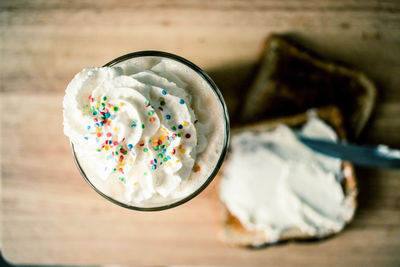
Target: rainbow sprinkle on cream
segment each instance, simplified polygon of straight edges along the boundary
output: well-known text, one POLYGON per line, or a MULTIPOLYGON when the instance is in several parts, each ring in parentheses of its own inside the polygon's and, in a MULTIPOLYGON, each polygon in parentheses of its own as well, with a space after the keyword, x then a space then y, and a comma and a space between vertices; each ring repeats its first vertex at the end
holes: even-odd
MULTIPOLYGON (((119 112, 123 109, 124 103, 120 101, 119 107, 108 103, 108 96, 99 97, 95 100, 92 95, 88 95, 89 103, 83 106, 84 113, 81 115, 92 117, 92 124, 86 127, 89 132, 95 129, 96 133, 96 142, 99 143, 102 136, 106 136, 105 141, 101 141, 101 147, 97 149, 97 152, 107 152, 106 159, 118 162, 118 166, 113 169, 113 172, 119 172, 121 176, 118 177, 119 182, 126 183, 127 179, 125 177, 124 166, 128 165, 132 166, 136 155, 133 144, 125 142, 126 138, 118 139, 118 126, 113 126, 113 120, 117 117, 119 112)), ((161 129, 162 133, 158 138, 145 140, 140 141, 137 145, 145 153, 152 151, 156 156, 148 161, 152 171, 157 170, 157 166, 165 165, 170 166, 180 162, 181 155, 187 153, 181 144, 177 148, 168 149, 174 140, 184 137, 188 139, 192 136, 189 132, 185 134, 181 131, 177 132, 177 130, 181 130, 190 125, 186 120, 180 124, 171 126, 172 132, 163 127, 161 129), (173 157, 178 159, 173 160, 173 157)), ((157 115, 153 109, 147 112, 149 123, 153 123, 157 115)), ((162 112, 162 108, 166 103, 164 98, 160 97, 158 109, 162 112)), ((133 129, 137 126, 137 120, 133 120, 127 125, 133 129)), ((143 104, 145 108, 153 108, 147 99, 143 104)), ((196 172, 200 171, 200 167, 196 166, 192 171, 196 172)), ((165 115, 167 120, 172 119, 170 114, 165 115)), ((162 95, 167 95, 166 90, 162 90, 162 95)), ((89 136, 84 136, 84 140, 89 140, 89 136)), ((142 124, 142 128, 145 129, 145 124, 142 124)), ((161 112, 160 116, 164 116, 161 112)))

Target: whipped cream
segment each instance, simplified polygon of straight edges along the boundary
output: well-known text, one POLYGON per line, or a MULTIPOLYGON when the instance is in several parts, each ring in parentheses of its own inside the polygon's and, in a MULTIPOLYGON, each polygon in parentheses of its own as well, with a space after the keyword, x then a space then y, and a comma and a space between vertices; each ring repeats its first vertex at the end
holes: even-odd
MULTIPOLYGON (((342 172, 341 161, 312 151, 298 140, 295 133, 285 125, 280 125, 273 131, 261 133, 246 131, 237 134, 232 137, 231 146, 232 150, 228 160, 224 166, 224 170, 220 186, 220 198, 232 214, 239 219, 243 226, 249 230, 257 230, 264 231, 269 242, 275 242, 286 232, 297 228, 304 233, 313 236, 323 236, 330 233, 340 231, 348 220, 352 217, 355 209, 352 202, 347 200, 341 186, 342 172)), ((333 130, 318 118, 311 118, 297 134, 334 141, 338 138, 333 130)))
POLYGON ((155 57, 133 58, 115 67, 87 68, 78 73, 68 85, 63 103, 64 131, 74 145, 79 162, 89 179, 100 191, 119 201, 132 204, 143 203, 163 203, 187 196, 200 186, 209 177, 217 162, 223 149, 225 129, 223 107, 208 84, 195 72, 182 64, 170 59, 155 57), (209 112, 205 107, 208 100, 219 117, 213 120, 207 118, 209 112))

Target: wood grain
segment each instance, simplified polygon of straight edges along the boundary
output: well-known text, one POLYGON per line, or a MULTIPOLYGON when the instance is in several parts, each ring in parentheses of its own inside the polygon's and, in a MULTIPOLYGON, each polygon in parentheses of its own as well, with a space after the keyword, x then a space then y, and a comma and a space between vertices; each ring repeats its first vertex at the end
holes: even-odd
POLYGON ((145 265, 192 264, 197 265, 328 266, 398 266, 400 262, 400 172, 392 170, 357 169, 360 187, 359 208, 354 220, 340 235, 325 241, 313 243, 291 243, 258 250, 250 250, 228 247, 218 241, 218 202, 214 183, 195 199, 175 209, 156 213, 143 213, 126 210, 105 201, 83 181, 73 163, 67 138, 62 133, 62 98, 66 86, 75 73, 87 66, 99 66, 118 56, 133 51, 155 49, 176 53, 191 60, 210 73, 222 90, 230 109, 236 108, 239 101, 235 93, 242 88, 258 57, 266 37, 271 32, 291 33, 302 44, 329 58, 336 59, 361 69, 375 81, 379 90, 379 100, 371 120, 359 142, 372 144, 385 143, 400 149, 400 3, 396 1, 332 1, 277 1, 117 1, 106 0, 92 1, 0 1, 0 109, 2 201, 2 251, 7 260, 15 263, 40 264, 118 264, 145 265))

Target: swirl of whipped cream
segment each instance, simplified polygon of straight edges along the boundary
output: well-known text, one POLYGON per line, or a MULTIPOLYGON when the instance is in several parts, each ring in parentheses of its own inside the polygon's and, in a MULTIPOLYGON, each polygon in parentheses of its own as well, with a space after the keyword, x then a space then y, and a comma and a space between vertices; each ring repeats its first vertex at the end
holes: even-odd
POLYGON ((124 75, 123 69, 119 67, 104 67, 100 68, 86 68, 76 75, 67 87, 63 103, 64 131, 74 145, 76 151, 84 155, 84 159, 102 180, 117 179, 124 188, 125 202, 140 202, 150 198, 156 194, 166 197, 191 175, 196 156, 206 145, 205 136, 199 134, 195 127, 200 127, 195 115, 190 106, 191 102, 191 97, 185 89, 185 83, 177 77, 170 79, 158 74, 156 67, 130 75, 124 75))

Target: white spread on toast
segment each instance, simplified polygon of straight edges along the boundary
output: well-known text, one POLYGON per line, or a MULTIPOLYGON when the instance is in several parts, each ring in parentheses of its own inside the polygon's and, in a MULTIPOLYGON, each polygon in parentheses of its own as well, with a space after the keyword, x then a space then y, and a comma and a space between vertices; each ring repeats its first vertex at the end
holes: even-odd
POLYGON ((297 228, 305 234, 317 237, 340 231, 348 220, 352 217, 354 210, 353 204, 347 201, 341 186, 342 172, 341 161, 315 152, 304 145, 297 139, 296 134, 309 137, 322 138, 333 141, 337 140, 337 135, 331 128, 318 118, 310 118, 297 134, 285 125, 280 125, 273 131, 259 133, 250 131, 245 131, 232 136, 231 146, 232 150, 228 160, 225 164, 220 187, 220 198, 232 214, 237 217, 246 229, 264 231, 268 242, 273 243, 280 239, 281 235, 290 230, 297 228))

